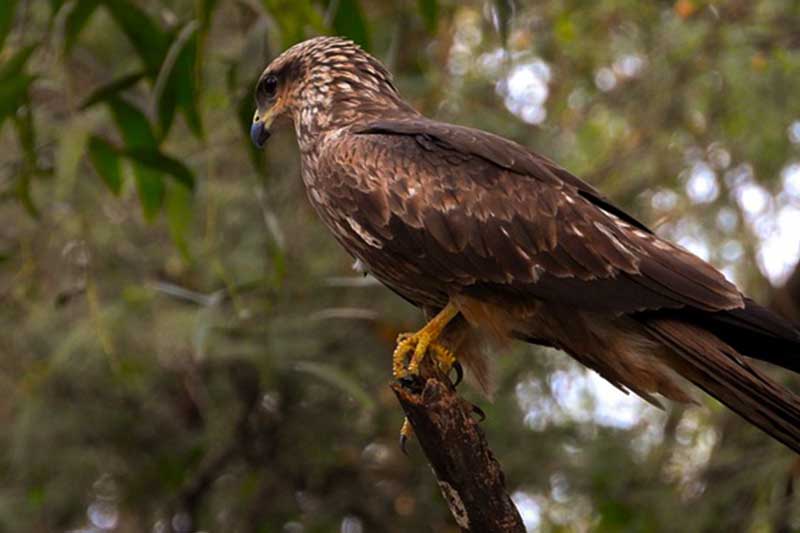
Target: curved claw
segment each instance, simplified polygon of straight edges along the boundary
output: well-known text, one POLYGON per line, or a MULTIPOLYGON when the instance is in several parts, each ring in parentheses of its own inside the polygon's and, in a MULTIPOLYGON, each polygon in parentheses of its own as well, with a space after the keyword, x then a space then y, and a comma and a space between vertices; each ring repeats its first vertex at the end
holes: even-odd
POLYGON ((452 368, 456 373, 456 377, 452 384, 453 388, 456 388, 463 381, 464 375, 464 371, 462 365, 457 361, 455 361, 452 366, 452 368))
POLYGON ((444 372, 447 372, 455 360, 455 355, 437 341, 449 323, 460 312, 452 302, 448 302, 423 328, 413 334, 405 333, 398 336, 396 347, 393 354, 393 374, 396 379, 409 375, 417 375, 420 371, 420 366, 428 351, 444 372))
POLYGON ((482 422, 486 420, 486 414, 481 408, 474 404, 471 404, 471 409, 472 413, 478 416, 479 422, 482 422))
POLYGON ((401 450, 404 455, 408 456, 407 445, 410 436, 413 435, 413 429, 409 422, 407 418, 405 418, 402 426, 400 431, 399 446, 401 450))
POLYGON ((405 434, 401 434, 399 438, 399 447, 401 451, 405 456, 409 456, 408 452, 407 447, 408 438, 405 434))
POLYGON ((413 375, 409 375, 398 378, 397 380, 403 387, 416 394, 420 394, 423 390, 425 381, 418 376, 413 375))

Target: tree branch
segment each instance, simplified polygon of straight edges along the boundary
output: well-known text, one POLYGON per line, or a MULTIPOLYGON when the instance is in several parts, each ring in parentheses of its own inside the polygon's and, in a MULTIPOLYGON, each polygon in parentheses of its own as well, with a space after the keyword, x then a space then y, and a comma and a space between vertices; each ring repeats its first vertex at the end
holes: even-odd
POLYGON ((524 533, 525 529, 519 513, 505 489, 505 477, 498 462, 489 448, 484 435, 472 415, 473 409, 470 404, 456 395, 454 388, 435 378, 424 379, 397 381, 392 387, 436 476, 441 490, 458 525, 463 533, 524 533))

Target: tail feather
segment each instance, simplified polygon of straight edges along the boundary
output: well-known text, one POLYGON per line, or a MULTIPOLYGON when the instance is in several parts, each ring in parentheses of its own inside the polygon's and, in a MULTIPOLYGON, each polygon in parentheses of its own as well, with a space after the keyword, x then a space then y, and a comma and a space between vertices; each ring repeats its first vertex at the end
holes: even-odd
POLYGON ((641 313, 638 317, 644 320, 655 318, 675 318, 685 321, 689 321, 711 332, 743 355, 777 365, 800 374, 800 328, 772 311, 745 297, 743 308, 711 313, 687 308, 670 311, 663 310, 641 313))
POLYGON ((674 370, 758 427, 796 452, 800 454, 800 398, 748 364, 744 357, 732 346, 703 327, 668 318, 652 318, 641 321, 647 331, 670 350, 669 364, 674 370))
POLYGON ((697 322, 702 324, 716 335, 735 348, 739 353, 777 365, 800 374, 800 332, 793 324, 766 308, 745 297, 745 308, 715 313, 706 313, 697 318, 697 322))

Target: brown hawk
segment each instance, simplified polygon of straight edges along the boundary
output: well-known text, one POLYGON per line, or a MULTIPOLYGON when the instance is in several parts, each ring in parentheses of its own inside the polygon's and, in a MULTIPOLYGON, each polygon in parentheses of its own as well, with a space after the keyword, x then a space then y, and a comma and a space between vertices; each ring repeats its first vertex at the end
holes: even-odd
POLYGON ((396 377, 417 374, 422 360, 433 360, 448 368, 456 357, 484 388, 489 388, 485 357, 473 347, 479 335, 518 339, 563 350, 623 390, 629 390, 656 404, 656 394, 678 401, 689 401, 678 376, 690 381, 790 448, 800 453, 800 399, 751 366, 745 355, 800 372, 800 333, 796 327, 747 298, 710 264, 660 237, 587 184, 553 162, 509 140, 483 131, 435 121, 422 116, 400 97, 385 66, 353 43, 340 38, 320 37, 297 44, 275 59, 260 76, 256 91, 257 109, 250 134, 259 147, 268 139, 271 126, 283 119, 293 124, 301 153, 302 177, 311 203, 340 244, 383 284, 434 317, 419 332, 401 336, 393 358, 396 377))

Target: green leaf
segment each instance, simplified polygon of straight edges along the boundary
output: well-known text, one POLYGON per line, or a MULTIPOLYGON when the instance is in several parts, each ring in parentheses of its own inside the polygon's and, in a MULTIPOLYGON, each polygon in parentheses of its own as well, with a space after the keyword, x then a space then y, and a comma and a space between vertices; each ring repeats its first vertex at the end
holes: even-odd
POLYGON ((9 249, 0 250, 0 264, 1 264, 15 257, 18 251, 18 248, 7 248, 9 249))
POLYGON ((366 21, 362 10, 358 0, 339 0, 337 9, 333 19, 333 27, 336 33, 351 39, 366 49, 369 49, 369 36, 366 21))
POLYGON ((435 33, 437 29, 438 25, 439 8, 437 0, 418 0, 418 9, 427 29, 431 33, 435 33))
POLYGON ((140 71, 122 77, 96 89, 85 99, 79 108, 82 110, 115 97, 120 93, 137 84, 145 75, 145 71, 140 71))
POLYGON ((122 177, 120 165, 120 155, 117 149, 112 145, 101 138, 93 135, 89 138, 88 149, 89 157, 96 171, 112 192, 117 196, 121 191, 122 181, 122 177))
POLYGON ((64 201, 73 191, 78 178, 80 166, 88 152, 88 145, 90 138, 90 124, 92 120, 83 113, 74 113, 59 124, 57 146, 54 152, 53 170, 55 179, 51 189, 51 197, 58 201, 64 201))
POLYGON ((188 260, 190 256, 188 242, 188 235, 192 218, 192 195, 190 190, 186 187, 180 184, 169 184, 167 188, 166 199, 166 209, 168 225, 172 239, 184 258, 188 260))
POLYGON ((553 31, 560 45, 565 46, 574 42, 578 34, 573 18, 570 13, 565 12, 560 16, 557 19, 554 25, 553 31))
POLYGON ((0 65, 0 127, 6 118, 12 117, 16 128, 18 140, 23 152, 22 163, 16 182, 15 193, 18 199, 32 217, 37 218, 38 213, 31 194, 31 180, 38 171, 34 123, 28 93, 30 86, 37 77, 24 73, 24 67, 37 45, 32 45, 21 49, 7 61, 0 65))
POLYGON ((135 150, 146 150, 157 151, 158 143, 148 120, 143 112, 126 101, 118 97, 112 97, 108 101, 115 123, 119 130, 128 149, 135 150))
POLYGON ((18 0, 4 0, 0 5, 0 50, 2 49, 4 42, 12 27, 15 13, 18 2, 18 0))
POLYGON ((171 127, 177 106, 183 110, 190 128, 198 138, 202 138, 202 126, 199 112, 197 108, 197 94, 195 64, 197 57, 197 31, 200 25, 197 21, 192 21, 183 28, 171 45, 157 77, 154 90, 154 100, 161 130, 162 137, 166 137, 171 127))
MULTIPOLYGON (((248 90, 239 99, 237 107, 237 115, 240 128, 245 140, 253 165, 258 173, 263 175, 266 167, 265 155, 265 151, 255 146, 250 139, 250 129, 252 124, 253 116, 255 110, 252 93, 248 90)), ((245 87, 255 87, 259 76, 255 76, 245 87)), ((236 76, 229 74, 229 82, 236 76)), ((228 88, 233 90, 233 86, 228 88)))
POLYGON ((36 48, 36 45, 30 45, 20 50, 0 66, 0 127, 6 118, 13 116, 20 107, 28 101, 28 89, 36 77, 22 72, 30 56, 36 48))
POLYGON ((171 175, 178 181, 185 184, 189 187, 193 186, 194 179, 190 171, 181 163, 160 153, 157 140, 147 118, 142 111, 120 98, 112 97, 108 102, 116 125, 120 131, 126 146, 122 153, 131 160, 137 188, 145 218, 152 221, 163 204, 165 189, 163 174, 165 172, 171 175))
POLYGON ((279 28, 284 46, 287 47, 306 38, 306 28, 311 27, 318 33, 325 33, 327 26, 315 7, 310 0, 261 0, 264 7, 279 28))
POLYGON ((493 15, 495 26, 500 36, 503 47, 507 45, 511 21, 516 8, 515 1, 513 0, 494 0, 493 15))
MULTIPOLYGON (((33 201, 31 190, 31 182, 38 169, 37 165, 36 140, 33 117, 30 103, 25 95, 23 103, 28 105, 22 108, 22 112, 17 113, 13 116, 20 145, 23 150, 23 162, 16 184, 16 195, 19 200, 33 218, 39 218, 39 213, 33 201)), ((3 99, 0 95, 0 103, 3 99)))
POLYGON ((142 206, 145 219, 152 222, 163 204, 165 188, 164 181, 160 173, 146 165, 133 161, 132 165, 138 193, 142 206))
POLYGON ((19 76, 23 70, 25 65, 33 52, 35 51, 38 45, 29 45, 19 50, 8 60, 0 65, 0 82, 3 82, 7 80, 13 81, 13 79, 19 76))
POLYGON ((0 82, 0 126, 8 116, 13 116, 19 108, 27 102, 28 89, 35 78, 31 75, 23 74, 13 79, 0 82))
POLYGON ((165 173, 171 176, 178 182, 190 190, 194 188, 195 179, 191 170, 178 160, 164 154, 157 150, 139 148, 139 149, 126 150, 124 154, 132 160, 140 164, 160 173, 165 173))
POLYGON ((200 21, 201 26, 204 30, 210 27, 212 15, 219 2, 216 0, 199 0, 199 9, 198 18, 200 21))
POLYGON ((30 188, 32 176, 29 172, 23 171, 17 178, 15 189, 15 194, 18 200, 32 218, 38 219, 40 215, 38 209, 33 200, 30 188))
POLYGON ((74 0, 74 2, 66 4, 63 8, 69 10, 66 16, 64 24, 64 53, 69 53, 76 42, 81 31, 85 26, 91 16, 100 4, 100 0, 74 0))
POLYGON ((360 403, 365 410, 370 411, 374 410, 375 406, 375 402, 363 387, 358 382, 355 378, 347 374, 337 367, 329 364, 307 361, 300 361, 294 365, 295 370, 314 376, 341 390, 360 403))
POLYGON ((61 8, 64 2, 64 0, 50 0, 50 5, 52 14, 56 14, 61 8))
POLYGON ((176 76, 183 81, 177 85, 177 91, 178 105, 182 110, 189 127, 198 139, 203 139, 203 129, 201 116, 198 107, 199 93, 197 69, 198 53, 198 35, 193 35, 179 56, 175 69, 176 76))
POLYGON ((104 4, 110 12, 112 17, 126 35, 149 71, 155 73, 159 70, 160 66, 166 55, 169 43, 168 36, 153 20, 147 13, 129 0, 102 0, 104 4))
POLYGON ((14 119, 20 145, 23 149, 25 162, 31 172, 35 172, 37 160, 36 145, 36 139, 32 109, 29 101, 25 98, 22 103, 25 107, 15 114, 14 119))

